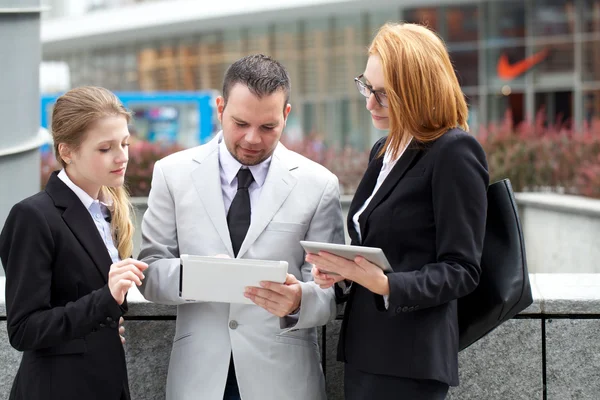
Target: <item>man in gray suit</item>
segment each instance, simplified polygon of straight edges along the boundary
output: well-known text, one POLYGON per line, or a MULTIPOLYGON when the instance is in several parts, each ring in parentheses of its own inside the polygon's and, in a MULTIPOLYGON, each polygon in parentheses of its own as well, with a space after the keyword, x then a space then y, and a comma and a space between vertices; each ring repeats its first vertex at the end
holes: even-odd
POLYGON ((304 240, 344 243, 343 223, 337 178, 325 168, 285 148, 279 141, 291 108, 288 102, 290 90, 289 76, 282 65, 267 56, 253 55, 241 59, 230 66, 225 75, 222 97, 217 98, 217 112, 223 129, 210 143, 168 156, 155 164, 147 211, 142 222, 143 241, 140 259, 149 264, 141 291, 147 299, 158 303, 178 305, 175 336, 167 381, 167 400, 201 399, 206 400, 236 399, 253 400, 325 400, 325 386, 318 349, 316 327, 327 323, 336 316, 336 304, 333 289, 322 290, 312 281, 311 270, 299 241, 304 240), (267 283, 262 287, 249 289, 245 293, 256 305, 203 302, 185 303, 179 295, 180 254, 209 256, 222 255, 239 258, 288 261, 288 275, 285 284, 267 283))

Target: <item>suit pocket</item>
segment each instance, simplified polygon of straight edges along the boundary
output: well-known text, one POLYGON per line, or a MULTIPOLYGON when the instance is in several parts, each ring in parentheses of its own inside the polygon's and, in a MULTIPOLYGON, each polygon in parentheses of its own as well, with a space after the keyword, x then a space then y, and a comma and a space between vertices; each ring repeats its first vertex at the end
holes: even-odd
POLYGON ((275 340, 276 342, 286 344, 311 348, 317 348, 317 343, 309 339, 303 338, 298 336, 288 335, 283 335, 279 334, 281 335, 276 335, 275 340))
POLYGON ((36 355, 41 357, 46 356, 66 355, 75 354, 83 354, 87 352, 87 347, 85 339, 79 338, 54 346, 37 350, 35 352, 36 355))
POLYGON ((296 233, 305 233, 307 229, 307 225, 303 224, 287 222, 281 222, 271 221, 264 230, 273 231, 285 232, 296 233))
POLYGON ((185 333, 174 338, 173 345, 174 346, 179 346, 184 345, 190 341, 192 336, 192 333, 185 333))

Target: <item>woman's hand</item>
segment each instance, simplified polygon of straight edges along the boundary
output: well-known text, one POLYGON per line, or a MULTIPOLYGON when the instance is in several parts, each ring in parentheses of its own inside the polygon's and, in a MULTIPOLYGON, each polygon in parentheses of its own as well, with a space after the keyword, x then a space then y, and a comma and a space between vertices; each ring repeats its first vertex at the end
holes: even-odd
POLYGON ((126 293, 133 284, 140 286, 144 277, 143 271, 147 269, 148 265, 145 263, 134 259, 128 258, 111 265, 108 276, 108 286, 113 297, 118 304, 122 305, 124 301, 126 293))
POLYGON ((122 344, 124 345, 126 341, 125 336, 124 338, 125 331, 125 327, 123 326, 124 322, 124 321, 123 317, 120 317, 119 322, 119 328, 118 330, 121 341, 122 344))
POLYGON ((345 280, 343 276, 336 274, 331 274, 331 275, 326 272, 322 271, 314 265, 313 266, 311 272, 313 276, 315 283, 322 289, 326 289, 332 287, 336 283, 345 280))
POLYGON ((338 280, 347 279, 357 283, 374 293, 382 295, 389 295, 389 285, 388 278, 379 267, 358 255, 353 261, 322 251, 317 254, 307 254, 306 261, 313 264, 319 271, 326 271, 339 274, 340 278, 334 275, 328 275, 329 278, 333 278, 338 280))

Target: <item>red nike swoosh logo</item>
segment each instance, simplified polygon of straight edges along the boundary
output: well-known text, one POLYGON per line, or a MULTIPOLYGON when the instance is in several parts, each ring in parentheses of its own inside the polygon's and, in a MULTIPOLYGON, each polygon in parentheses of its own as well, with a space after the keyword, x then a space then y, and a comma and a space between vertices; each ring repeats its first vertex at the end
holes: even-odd
POLYGON ((549 50, 546 48, 520 61, 510 64, 506 53, 502 53, 498 61, 497 68, 497 73, 500 78, 504 80, 512 80, 526 72, 545 59, 549 55, 549 50))

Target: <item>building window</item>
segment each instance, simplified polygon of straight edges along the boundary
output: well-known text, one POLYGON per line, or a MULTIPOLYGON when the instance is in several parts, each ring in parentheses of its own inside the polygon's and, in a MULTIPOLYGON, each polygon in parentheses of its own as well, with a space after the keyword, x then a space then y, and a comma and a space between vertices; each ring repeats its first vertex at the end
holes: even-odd
POLYGON ((476 42, 479 38, 479 7, 476 5, 460 5, 458 6, 449 7, 445 10, 446 24, 446 30, 445 39, 449 42, 476 42))
POLYGON ((398 23, 405 20, 402 16, 401 10, 397 7, 393 8, 373 11, 368 13, 366 17, 363 14, 363 19, 365 19, 367 27, 365 30, 366 34, 364 38, 365 43, 368 45, 375 35, 380 27, 386 23, 398 23))
POLYGON ((584 127, 591 132, 597 134, 600 130, 600 90, 596 90, 594 91, 588 91, 583 93, 583 119, 584 127))
POLYGON ((530 60, 537 55, 542 55, 537 65, 532 65, 531 69, 534 79, 536 85, 548 87, 564 87, 569 88, 573 87, 575 69, 574 71, 574 45, 572 41, 558 43, 552 43, 534 46, 528 60, 530 60))
POLYGON ((246 53, 244 31, 241 29, 233 29, 227 30, 223 33, 223 46, 224 58, 226 62, 230 63, 234 62, 245 55, 246 53))
POLYGON ((472 46, 467 46, 467 48, 449 45, 450 57, 456 71, 457 76, 462 87, 477 86, 479 82, 479 52, 476 44, 472 46), (456 51, 452 49, 456 47, 456 51))
POLYGON ((307 22, 304 27, 303 46, 301 78, 303 83, 300 91, 302 95, 314 95, 323 91, 329 86, 328 81, 328 64, 331 60, 328 51, 330 47, 330 31, 329 20, 325 19, 315 19, 307 22))
POLYGON ((488 122, 497 123, 509 122, 514 127, 525 120, 525 97, 523 92, 505 91, 505 94, 501 93, 489 95, 487 99, 488 122))
POLYGON ((252 27, 247 30, 247 45, 246 54, 257 54, 259 53, 267 55, 272 55, 272 49, 269 32, 269 27, 266 25, 256 27, 252 27))
POLYGON ((567 35, 573 35, 575 32, 575 6, 573 0, 536 0, 535 5, 532 9, 532 33, 537 36, 541 37, 567 35))
POLYGON ((583 31, 591 33, 592 32, 600 33, 600 0, 583 0, 583 31))
POLYGON ((487 26, 487 39, 498 42, 502 42, 508 39, 523 38, 526 36, 525 11, 525 2, 522 0, 507 0, 505 1, 496 1, 487 3, 487 12, 486 16, 487 26))
POLYGON ((409 9, 405 11, 404 17, 407 22, 417 23, 426 26, 434 31, 439 32, 440 27, 439 20, 440 8, 430 7, 423 7, 421 8, 409 9))
POLYGON ((583 69, 582 73, 584 81, 589 82, 600 82, 600 40, 593 41, 583 42, 583 69))
POLYGON ((471 132, 477 134, 478 128, 482 123, 481 118, 480 105, 479 100, 479 96, 475 95, 467 95, 465 99, 468 105, 469 113, 467 122, 469 126, 471 132))
POLYGON ((363 71, 367 60, 367 53, 366 49, 368 44, 364 40, 364 28, 361 19, 359 15, 335 18, 333 22, 332 36, 331 41, 332 47, 329 52, 332 56, 329 66, 329 94, 336 94, 354 97, 356 90, 353 80, 353 78, 363 71))
POLYGON ((291 95, 294 100, 302 92, 301 87, 302 80, 300 74, 302 62, 300 55, 302 51, 302 39, 300 33, 300 28, 299 23, 278 23, 272 26, 273 33, 272 44, 273 56, 286 67, 290 76, 292 90, 291 95))
POLYGON ((538 121, 541 120, 544 126, 549 126, 553 125, 568 128, 572 128, 573 116, 573 91, 562 91, 540 92, 535 94, 535 116, 538 121))

